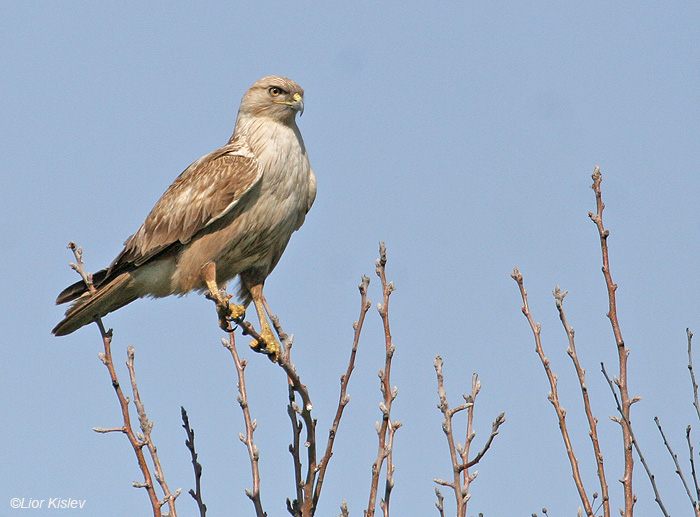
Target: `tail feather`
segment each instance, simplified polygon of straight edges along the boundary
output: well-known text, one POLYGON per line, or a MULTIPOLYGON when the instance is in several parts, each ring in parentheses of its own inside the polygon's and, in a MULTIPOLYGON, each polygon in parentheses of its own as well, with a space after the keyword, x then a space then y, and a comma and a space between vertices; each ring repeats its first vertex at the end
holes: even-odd
MULTIPOLYGON (((82 279, 63 290, 58 296, 55 303, 58 305, 72 301, 77 299, 88 291, 86 284, 82 279)), ((99 288, 105 279, 108 271, 107 269, 103 269, 93 274, 93 284, 99 288)))
POLYGON ((63 291, 56 302, 74 300, 66 313, 65 317, 52 331, 53 335, 60 336, 69 334, 82 327, 94 321, 97 317, 101 317, 120 308, 135 300, 139 297, 132 287, 131 273, 123 273, 109 281, 106 285, 100 286, 95 294, 88 293, 86 284, 81 281, 63 291), (83 288, 81 295, 79 292, 81 284, 83 288))

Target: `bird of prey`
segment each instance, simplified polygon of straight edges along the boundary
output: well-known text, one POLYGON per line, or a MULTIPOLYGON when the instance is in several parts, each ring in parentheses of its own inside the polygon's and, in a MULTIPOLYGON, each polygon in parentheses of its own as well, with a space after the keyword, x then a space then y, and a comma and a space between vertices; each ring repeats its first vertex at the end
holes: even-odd
POLYGON ((300 228, 315 198, 316 182, 295 117, 304 110, 303 89, 292 80, 277 76, 267 76, 257 81, 243 96, 232 137, 226 145, 192 163, 164 193, 135 234, 127 239, 123 250, 108 267, 94 274, 92 293, 85 281, 77 282, 63 291, 56 300, 57 304, 73 301, 64 318, 52 331, 57 336, 69 334, 83 326, 141 297, 161 297, 209 290, 218 301, 219 310, 238 318, 252 299, 260 322, 262 343, 257 343, 274 359, 278 359, 279 347, 266 317, 263 290, 264 281, 278 262, 293 232, 300 228), (239 293, 243 306, 233 305, 218 288, 237 276, 240 280, 239 293))

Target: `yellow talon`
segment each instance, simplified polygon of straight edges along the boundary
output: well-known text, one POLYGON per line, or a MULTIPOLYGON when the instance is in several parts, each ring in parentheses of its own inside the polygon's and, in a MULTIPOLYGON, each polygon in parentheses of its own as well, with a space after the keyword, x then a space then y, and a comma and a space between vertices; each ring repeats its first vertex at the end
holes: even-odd
POLYGON ((232 303, 228 302, 228 308, 230 312, 230 319, 237 320, 244 316, 246 308, 245 306, 232 303))
POLYGON ((259 350, 267 354, 272 362, 278 362, 282 351, 281 346, 270 329, 264 329, 260 336, 262 340, 253 340, 249 346, 255 350, 259 350))
POLYGON ((229 320, 237 321, 245 315, 245 306, 235 304, 225 301, 223 304, 217 303, 217 311, 219 318, 219 326, 225 331, 230 331, 229 320))
POLYGON ((209 262, 202 267, 202 273, 203 279, 209 291, 205 292, 205 297, 215 302, 216 304, 220 328, 226 332, 230 332, 232 329, 229 324, 230 320, 238 323, 245 313, 245 306, 235 304, 228 301, 233 297, 226 294, 225 285, 218 286, 216 280, 216 267, 214 262, 209 262))

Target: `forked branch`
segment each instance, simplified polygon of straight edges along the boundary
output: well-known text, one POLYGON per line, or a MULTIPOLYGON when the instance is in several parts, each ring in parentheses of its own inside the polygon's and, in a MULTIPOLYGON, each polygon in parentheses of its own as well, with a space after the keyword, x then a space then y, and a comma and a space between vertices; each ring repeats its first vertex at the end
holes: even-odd
MULTIPOLYGON (((291 359, 291 352, 293 337, 284 332, 277 317, 272 313, 267 301, 263 298, 264 306, 284 348, 278 363, 287 378, 289 399, 288 412, 292 425, 292 442, 289 449, 292 456, 296 491, 296 497, 292 500, 287 499, 287 511, 295 517, 309 517, 314 515, 323 485, 328 464, 333 453, 333 447, 344 409, 349 401, 347 389, 354 366, 359 340, 366 314, 371 304, 367 299, 368 278, 364 277, 360 285, 361 301, 360 317, 354 324, 354 339, 347 370, 341 378, 341 386, 338 404, 323 457, 317 462, 316 420, 312 416, 311 412, 313 408, 308 389, 303 383, 291 359), (306 448, 306 473, 302 460, 302 452, 306 448), (304 429, 307 433, 303 442, 301 436, 304 429)), ((253 502, 258 516, 265 515, 260 504, 260 476, 258 466, 259 451, 251 439, 257 423, 250 418, 244 377, 245 361, 240 359, 235 347, 232 333, 229 341, 223 340, 225 345, 233 354, 239 378, 239 402, 243 410, 246 423, 246 435, 239 435, 248 448, 252 468, 254 489, 246 492, 253 502)), ((243 321, 235 322, 243 328, 244 334, 248 334, 257 339, 257 333, 250 323, 243 321)), ((345 506, 343 511, 348 512, 345 506)))
MULTIPOLYGON (((107 368, 111 379, 112 385, 118 398, 122 413, 123 421, 123 427, 110 429, 94 428, 96 432, 120 431, 126 435, 136 455, 138 463, 144 477, 144 482, 133 482, 132 485, 137 488, 146 488, 152 507, 154 517, 162 517, 161 504, 156 493, 151 473, 142 448, 147 444, 137 437, 132 427, 129 412, 129 399, 124 395, 117 377, 113 362, 111 350, 112 330, 106 331, 99 317, 96 321, 103 339, 104 352, 98 355, 107 368)), ((169 516, 176 516, 174 506, 170 506, 169 516)))
MULTIPOLYGON (((115 370, 112 355, 111 346, 113 334, 112 329, 106 331, 100 317, 96 317, 95 321, 99 329, 103 342, 104 352, 99 353, 99 357, 108 370, 112 385, 118 398, 123 418, 123 426, 114 428, 95 427, 93 430, 100 433, 121 432, 126 435, 135 453, 140 468, 144 477, 143 483, 134 481, 132 485, 137 488, 145 488, 150 500, 154 517, 162 517, 162 507, 167 503, 169 508, 168 517, 176 517, 175 500, 181 492, 179 488, 174 494, 170 493, 157 456, 157 452, 150 435, 153 424, 147 417, 138 390, 133 363, 134 355, 133 347, 129 347, 127 365, 129 370, 134 398, 141 426, 142 433, 137 436, 132 427, 129 410, 129 399, 124 395, 115 370), (164 500, 159 500, 155 488, 152 475, 143 451, 144 446, 148 448, 155 465, 155 477, 165 492, 164 500)), ((71 241, 67 246, 73 253, 76 262, 68 264, 81 276, 91 294, 96 293, 92 281, 92 274, 85 271, 81 248, 71 241)))
MULTIPOLYGON (((444 385, 443 364, 442 359, 438 354, 434 362, 437 378, 439 401, 438 407, 444 415, 442 427, 447 439, 453 470, 453 481, 446 481, 438 478, 434 480, 437 484, 451 488, 455 494, 457 509, 457 517, 466 517, 467 505, 471 495, 469 491, 471 482, 476 478, 478 470, 470 474, 469 469, 480 461, 489 449, 501 426, 505 421, 505 414, 501 413, 493 422, 491 433, 483 448, 473 459, 469 460, 470 446, 477 433, 473 430, 474 404, 481 387, 477 373, 472 376, 472 395, 463 395, 465 403, 450 409, 444 385), (452 418, 458 413, 467 409, 467 430, 464 447, 459 443, 455 443, 452 418)), ((436 487, 436 495, 438 500, 436 504, 441 516, 444 516, 444 498, 436 487)))

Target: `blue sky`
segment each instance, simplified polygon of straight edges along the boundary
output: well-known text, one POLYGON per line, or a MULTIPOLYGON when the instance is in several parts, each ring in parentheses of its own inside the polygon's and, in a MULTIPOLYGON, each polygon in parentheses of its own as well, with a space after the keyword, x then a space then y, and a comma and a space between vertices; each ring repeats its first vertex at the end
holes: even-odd
MULTIPOLYGON (((630 353, 630 392, 644 399, 632 408, 636 434, 659 483, 669 514, 691 514, 689 505, 652 420, 658 414, 675 449, 686 466, 685 426, 696 425, 687 370, 685 327, 700 331, 700 230, 696 215, 700 200, 700 7, 694 4, 582 2, 404 2, 401 7, 359 1, 346 5, 218 2, 175 6, 171 3, 6 2, 0 22, 0 118, 2 122, 0 200, 2 350, 0 516, 12 516, 11 497, 87 499, 87 515, 148 514, 148 497, 130 485, 141 476, 125 436, 96 434, 90 429, 120 425, 119 409, 105 369, 97 357, 102 345, 94 325, 60 340, 49 335, 64 310, 52 304, 58 291, 77 279, 69 266, 68 240, 82 244, 89 270, 107 266, 174 178, 193 161, 228 141, 243 92, 262 75, 290 76, 305 88, 305 112, 299 123, 320 187, 315 205, 266 285, 266 296, 288 332, 295 333, 295 362, 312 392, 320 437, 330 425, 359 307, 356 288, 362 274, 371 276, 370 299, 381 299, 374 267, 379 240, 387 242, 389 278, 397 285, 390 307, 396 351, 392 381, 399 389, 392 416, 403 423, 395 442, 396 486, 391 498, 394 515, 435 515, 432 478, 449 476, 450 466, 437 403, 433 358, 444 357, 448 395, 456 405, 478 371, 483 385, 477 404, 477 444, 484 443, 494 417, 505 410, 507 420, 473 483, 468 515, 529 515, 546 506, 551 515, 574 515, 579 504, 553 410, 546 398, 549 389, 510 274, 515 265, 524 274, 534 318, 542 323, 543 344, 555 370, 589 493, 595 492, 595 472, 576 384, 551 292, 556 284, 570 291, 565 303, 597 415, 614 508, 621 506, 621 440, 610 395, 598 368, 601 360, 614 372, 617 356, 609 324, 596 230, 586 214, 595 207, 589 179, 595 165, 601 165, 613 278, 618 284, 619 317, 630 353)), ((251 485, 245 449, 236 436, 244 427, 235 393, 235 369, 222 347, 211 303, 194 296, 139 301, 104 319, 115 330, 114 353, 121 368, 127 345, 135 345, 137 375, 170 486, 188 489, 194 484, 178 412, 182 404, 189 410, 204 470, 203 493, 211 514, 253 514, 243 490, 251 485)), ((318 515, 335 515, 344 498, 355 516, 366 506, 380 396, 376 374, 383 361, 380 318, 372 308, 349 390, 351 397, 329 469, 318 515)), ((269 515, 285 515, 284 498, 293 495, 285 380, 268 360, 244 350, 261 463, 263 503, 269 515)), ((638 516, 657 514, 649 484, 639 464, 634 477, 638 516)), ((185 493, 177 506, 182 515, 195 514, 194 504, 185 493)))

